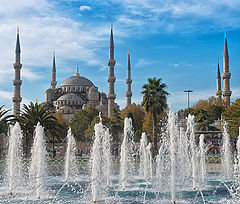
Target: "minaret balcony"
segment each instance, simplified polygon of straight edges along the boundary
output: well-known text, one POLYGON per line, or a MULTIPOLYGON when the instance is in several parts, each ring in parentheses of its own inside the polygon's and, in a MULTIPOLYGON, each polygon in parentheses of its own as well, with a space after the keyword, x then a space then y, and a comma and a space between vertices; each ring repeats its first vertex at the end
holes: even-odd
POLYGON ((225 96, 231 96, 231 93, 233 93, 229 90, 224 90, 223 92, 222 90, 222 95, 225 96))
POLYGON ((15 63, 13 65, 15 70, 16 69, 21 69, 22 68, 22 64, 20 63, 15 63))
POLYGON ((128 92, 127 90, 126 95, 126 97, 132 97, 132 92, 128 92))
POLYGON ((114 66, 116 62, 114 59, 109 59, 107 62, 108 66, 114 66))
POLYGON ((22 83, 22 80, 13 80, 13 85, 15 86, 19 85, 19 87, 22 83))
POLYGON ((110 76, 108 78, 107 76, 107 81, 110 82, 115 82, 116 78, 117 77, 110 76))
POLYGON ((13 102, 21 102, 22 101, 22 97, 18 97, 14 96, 15 97, 12 97, 13 102))
POLYGON ((116 94, 110 93, 108 93, 108 99, 115 99, 116 98, 116 94))
POLYGON ((219 95, 222 95, 222 90, 217 90, 216 93, 217 97, 219 95))
POLYGON ((231 77, 231 73, 222 73, 222 78, 225 79, 229 79, 231 77))
POLYGON ((132 79, 126 79, 126 84, 131 84, 132 83, 132 79))

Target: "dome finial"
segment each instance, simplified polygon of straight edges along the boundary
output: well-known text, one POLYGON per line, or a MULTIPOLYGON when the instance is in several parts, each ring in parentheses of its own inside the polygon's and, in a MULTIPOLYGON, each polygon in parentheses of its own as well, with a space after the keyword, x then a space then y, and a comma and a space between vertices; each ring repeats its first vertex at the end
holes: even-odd
POLYGON ((75 75, 76 76, 80 76, 78 69, 78 63, 77 66, 77 71, 75 75))

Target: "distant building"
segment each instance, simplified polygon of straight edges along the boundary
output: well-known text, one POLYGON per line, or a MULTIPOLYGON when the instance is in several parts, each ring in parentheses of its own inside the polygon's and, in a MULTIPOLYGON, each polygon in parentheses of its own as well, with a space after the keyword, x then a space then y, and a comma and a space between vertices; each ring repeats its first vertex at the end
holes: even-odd
MULTIPOLYGON (((119 106, 115 101, 116 95, 114 89, 114 85, 116 78, 114 75, 114 69, 116 61, 114 60, 114 54, 113 29, 111 25, 110 43, 109 50, 109 59, 107 62, 109 68, 107 80, 108 84, 108 95, 102 92, 100 93, 97 87, 93 83, 92 81, 80 75, 78 69, 78 65, 75 75, 70 77, 65 80, 57 87, 56 70, 56 63, 55 52, 53 56, 52 74, 51 87, 45 91, 45 98, 44 102, 47 106, 55 111, 61 112, 66 119, 70 120, 75 113, 87 106, 93 106, 104 115, 113 116, 113 110, 119 111, 119 106)), ((14 86, 14 95, 13 99, 14 107, 14 115, 20 115, 20 104, 22 100, 20 92, 21 84, 22 84, 20 72, 22 65, 20 62, 20 55, 21 51, 20 48, 19 29, 17 33, 16 51, 15 49, 16 56, 16 60, 14 64, 15 74, 15 78, 13 82, 14 86)), ((126 106, 131 104, 131 99, 132 95, 131 88, 132 79, 131 78, 130 57, 130 53, 128 53, 127 80, 126 79, 127 89, 126 96, 127 102, 126 106)))

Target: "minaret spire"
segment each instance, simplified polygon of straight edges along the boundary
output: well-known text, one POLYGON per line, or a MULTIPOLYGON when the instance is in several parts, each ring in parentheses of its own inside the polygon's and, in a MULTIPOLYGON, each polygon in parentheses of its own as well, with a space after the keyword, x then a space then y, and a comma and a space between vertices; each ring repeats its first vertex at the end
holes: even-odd
POLYGON ((109 68, 109 75, 107 79, 108 83, 108 115, 109 117, 112 116, 113 109, 114 105, 114 101, 116 97, 116 94, 114 92, 114 84, 116 79, 114 75, 114 68, 116 61, 114 59, 114 47, 113 36, 113 32, 112 23, 111 25, 110 43, 109 50, 109 60, 107 61, 109 68))
POLYGON ((132 81, 131 77, 131 73, 130 58, 130 52, 128 49, 128 58, 127 73, 127 77, 126 82, 127 86, 126 97, 126 106, 132 105, 131 104, 131 96, 132 98, 131 85, 132 81))
POLYGON ((14 95, 12 99, 14 104, 13 115, 18 116, 20 115, 20 104, 22 100, 20 93, 20 92, 22 81, 20 76, 21 72, 22 64, 20 62, 20 56, 21 52, 20 45, 19 32, 19 28, 17 28, 17 37, 16 41, 15 58, 15 62, 13 66, 14 66, 15 72, 15 77, 13 81, 14 89, 14 95))
POLYGON ((53 59, 52 72, 52 76, 51 87, 53 90, 56 89, 56 83, 57 85, 56 76, 56 69, 55 54, 55 50, 53 53, 53 59))
POLYGON ((217 99, 222 99, 222 95, 221 84, 221 78, 219 66, 219 61, 218 59, 217 72, 217 92, 216 90, 217 99))
POLYGON ((227 42, 227 36, 225 31, 225 41, 224 48, 223 65, 223 71, 222 75, 223 81, 223 90, 222 94, 224 98, 224 103, 225 101, 226 105, 230 105, 230 98, 231 94, 230 87, 230 81, 231 73, 229 71, 229 58, 227 42))

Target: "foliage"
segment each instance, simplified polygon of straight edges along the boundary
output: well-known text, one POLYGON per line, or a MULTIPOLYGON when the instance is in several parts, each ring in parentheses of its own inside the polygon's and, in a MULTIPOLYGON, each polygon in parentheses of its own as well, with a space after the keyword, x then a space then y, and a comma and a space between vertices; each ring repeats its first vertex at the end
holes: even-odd
POLYGON ((8 124, 11 123, 13 116, 14 115, 8 115, 9 110, 4 109, 4 108, 3 104, 0 108, 0 134, 5 134, 6 136, 8 129, 8 124))
POLYGON ((149 78, 148 80, 148 84, 144 84, 142 88, 143 88, 142 95, 143 93, 143 100, 141 105, 145 107, 146 112, 150 113, 152 114, 153 124, 153 155, 155 156, 157 153, 158 148, 157 145, 157 141, 158 141, 156 128, 157 126, 157 116, 161 114, 167 107, 167 96, 170 94, 164 89, 166 88, 166 84, 161 82, 161 78, 158 79, 157 80, 155 76, 154 78, 149 78))
POLYGON ((87 130, 89 125, 91 125, 92 120, 98 115, 98 110, 93 107, 89 106, 84 109, 77 112, 70 121, 69 126, 71 127, 72 131, 72 132, 79 141, 85 141, 85 130, 87 130))
POLYGON ((226 108, 226 111, 224 112, 225 118, 228 124, 228 128, 229 132, 232 137, 237 137, 239 133, 240 121, 240 99, 237 99, 236 101, 226 108))
POLYGON ((57 112, 52 115, 57 119, 58 122, 62 127, 61 131, 58 137, 60 139, 64 139, 66 137, 69 126, 68 122, 64 117, 61 112, 57 112))
POLYGON ((44 107, 46 106, 37 103, 33 104, 31 101, 30 105, 23 104, 23 111, 21 111, 21 115, 15 119, 19 122, 19 123, 23 131, 25 139, 26 152, 28 156, 30 150, 30 146, 32 142, 35 129, 35 127, 39 121, 44 128, 45 135, 50 139, 52 135, 53 136, 57 138, 58 138, 61 133, 62 129, 62 127, 55 116, 44 107))
POLYGON ((211 97, 207 100, 200 100, 192 107, 184 110, 180 110, 178 113, 179 117, 180 120, 185 118, 190 114, 195 116, 196 126, 196 130, 201 131, 216 131, 220 130, 212 125, 215 121, 220 119, 226 107, 223 103, 223 101, 215 98, 216 97, 211 97))
POLYGON ((143 125, 142 130, 143 128, 143 132, 145 132, 147 137, 148 137, 151 142, 153 138, 152 139, 153 131, 153 123, 152 114, 150 113, 146 113, 144 118, 143 125))
POLYGON ((207 100, 201 100, 196 104, 194 105, 193 109, 202 109, 208 112, 209 115, 215 120, 221 119, 221 116, 225 108, 225 107, 222 100, 219 100, 214 97, 211 97, 207 100))
MULTIPOLYGON (((112 138, 113 142, 119 143, 121 140, 121 136, 123 133, 123 122, 120 118, 116 117, 108 117, 103 115, 102 117, 102 121, 103 125, 104 125, 109 128, 110 134, 112 134, 112 138)), ((98 116, 96 116, 92 121, 90 126, 89 126, 87 130, 85 130, 85 136, 90 140, 92 140, 94 133, 94 128, 95 124, 100 122, 100 120, 98 116)))
POLYGON ((142 130, 143 122, 145 115, 145 113, 142 107, 138 105, 138 106, 134 103, 125 108, 120 112, 120 116, 123 121, 126 117, 131 118, 132 118, 132 121, 135 133, 134 140, 137 142, 139 142, 141 135, 142 130))

